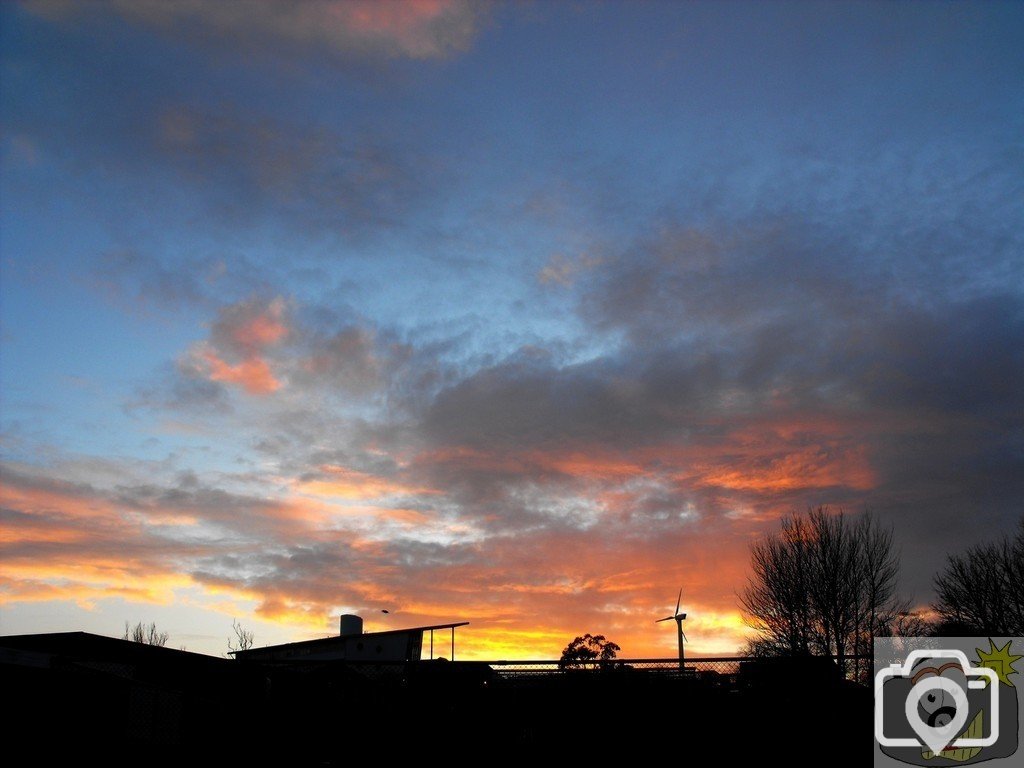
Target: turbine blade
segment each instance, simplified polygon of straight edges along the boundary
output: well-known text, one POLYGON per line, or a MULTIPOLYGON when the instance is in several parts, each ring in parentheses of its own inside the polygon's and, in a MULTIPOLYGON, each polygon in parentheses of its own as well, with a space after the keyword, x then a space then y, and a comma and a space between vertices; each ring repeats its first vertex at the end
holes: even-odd
POLYGON ((677 604, 675 610, 674 615, 678 615, 679 613, 680 604, 681 600, 681 587, 677 598, 677 604))
POLYGON ((684 632, 681 631, 683 630, 680 630, 683 638, 687 643, 688 641, 688 639, 684 632))
POLYGON ((656 620, 655 624, 656 623, 659 623, 664 621, 673 620, 675 619, 675 616, 671 616, 656 620))

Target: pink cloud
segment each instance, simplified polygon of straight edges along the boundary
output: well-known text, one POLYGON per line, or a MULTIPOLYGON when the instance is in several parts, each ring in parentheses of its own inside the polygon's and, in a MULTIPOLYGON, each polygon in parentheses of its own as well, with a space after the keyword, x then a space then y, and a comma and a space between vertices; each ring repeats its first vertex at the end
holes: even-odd
POLYGON ((220 348, 241 356, 253 356, 283 341, 290 331, 285 317, 285 301, 278 297, 268 301, 257 299, 251 299, 222 308, 211 330, 211 338, 214 344, 220 348))
POLYGON ((282 339, 287 332, 287 328, 280 320, 280 309, 277 301, 270 308, 267 314, 262 314, 253 318, 246 324, 240 326, 234 330, 233 335, 235 343, 244 348, 262 348, 276 343, 282 339))
POLYGON ((252 395, 267 395, 283 387, 280 378, 274 373, 266 353, 287 339, 292 332, 285 316, 285 301, 279 297, 272 300, 251 299, 222 308, 211 328, 210 340, 193 345, 186 370, 213 381, 236 385, 252 395))

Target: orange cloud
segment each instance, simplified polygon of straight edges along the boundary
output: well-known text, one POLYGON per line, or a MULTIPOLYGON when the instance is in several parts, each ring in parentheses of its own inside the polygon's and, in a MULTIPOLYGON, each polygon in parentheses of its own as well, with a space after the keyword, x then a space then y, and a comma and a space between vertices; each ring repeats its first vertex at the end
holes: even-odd
POLYGON ((858 491, 869 490, 877 484, 863 440, 864 425, 845 423, 829 417, 818 417, 813 414, 793 414, 746 424, 741 428, 730 431, 705 459, 697 458, 689 471, 684 474, 699 485, 766 494, 791 490, 842 487, 858 491))
POLYGON ((68 544, 84 541, 89 537, 84 532, 65 528, 56 528, 43 524, 22 524, 16 528, 0 527, 0 544, 10 544, 22 542, 38 542, 68 544))
POLYGON ((297 481, 293 486, 301 493, 322 497, 360 500, 373 499, 394 495, 413 495, 434 494, 438 492, 428 488, 413 487, 385 478, 335 465, 322 465, 318 468, 324 477, 297 481))
MULTIPOLYGON (((144 601, 174 599, 175 584, 188 583, 199 604, 222 605, 225 594, 254 603, 256 613, 296 639, 336 631, 336 613, 362 612, 377 629, 464 620, 473 622, 457 635, 460 658, 554 658, 572 638, 585 632, 606 634, 634 658, 675 655, 673 627, 653 622, 670 612, 682 585, 692 654, 734 654, 749 634, 735 603, 749 569, 749 543, 783 511, 790 511, 799 489, 869 489, 875 483, 867 451, 852 436, 860 434, 835 419, 796 414, 733 428, 711 428, 705 441, 651 444, 630 449, 577 445, 515 450, 449 446, 394 458, 399 468, 392 477, 325 462, 304 476, 271 478, 294 495, 285 498, 235 497, 218 491, 122 486, 116 495, 53 480, 33 484, 0 482, 0 500, 7 507, 41 519, 0 526, 0 546, 6 552, 27 542, 36 546, 29 557, 5 558, 5 600, 75 599, 85 604, 109 595, 144 601), (208 524, 258 538, 270 552, 195 543, 208 524), (463 479, 481 501, 473 516, 458 516, 463 479), (583 523, 558 517, 560 499, 594 512, 583 523), (196 529, 178 534, 175 526, 152 527, 160 521, 196 523, 196 529), (63 559, 58 568, 37 555, 60 547, 63 559), (392 610, 387 619, 375 616, 383 606, 392 610), (234 561, 252 566, 233 574, 234 561), (444 476, 459 478, 450 491, 444 476), (112 533, 123 524, 122 542, 112 533)), ((279 331, 248 323, 239 344, 273 343, 279 331)))
MULTIPOLYGON (((554 470, 563 474, 575 477, 596 478, 611 480, 621 480, 638 477, 648 474, 648 470, 638 461, 604 454, 601 450, 589 451, 573 451, 546 455, 543 461, 554 470)), ((538 456, 538 462, 542 461, 538 456)))
POLYGON ((249 394, 262 395, 273 393, 281 388, 281 382, 274 376, 268 363, 260 357, 249 357, 234 365, 229 364, 208 348, 201 348, 196 353, 204 368, 208 378, 214 381, 239 385, 249 394))
POLYGON ((189 585, 193 582, 189 576, 161 566, 153 561, 141 561, 83 554, 79 553, 61 561, 38 562, 26 557, 6 557, 0 577, 0 605, 21 602, 46 602, 56 600, 71 600, 83 607, 90 608, 99 600, 121 598, 137 602, 168 604, 174 600, 175 590, 189 585))
POLYGON ((813 446, 765 457, 758 451, 737 455, 733 467, 709 467, 699 475, 699 484, 733 490, 741 490, 768 493, 798 489, 823 488, 842 486, 856 490, 868 490, 874 487, 875 479, 863 447, 813 446))
POLYGON ((57 513, 81 519, 109 517, 115 512, 107 500, 73 484, 56 481, 50 481, 45 484, 34 485, 28 482, 19 482, 10 478, 0 478, 0 504, 7 508, 14 509, 31 514, 44 515, 57 513))

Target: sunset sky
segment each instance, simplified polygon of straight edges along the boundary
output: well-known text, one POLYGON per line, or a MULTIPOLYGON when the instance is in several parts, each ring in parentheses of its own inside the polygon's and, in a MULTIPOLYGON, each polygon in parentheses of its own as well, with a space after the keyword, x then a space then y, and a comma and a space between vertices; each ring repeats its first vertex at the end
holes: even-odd
POLYGON ((126 621, 155 621, 176 648, 223 654, 236 617, 265 645, 336 633, 338 613, 361 613, 372 630, 468 619, 458 642, 462 658, 553 657, 578 633, 605 633, 630 657, 674 655, 676 637, 668 616, 681 585, 692 654, 734 653, 745 634, 735 595, 746 582, 749 547, 785 514, 824 504, 891 523, 903 555, 903 593, 924 606, 946 554, 1000 535, 1024 510, 1024 3, 766 3, 176 2, 113 0, 96 3, 31 2, 0 4, 0 634, 79 630, 119 636, 126 621))

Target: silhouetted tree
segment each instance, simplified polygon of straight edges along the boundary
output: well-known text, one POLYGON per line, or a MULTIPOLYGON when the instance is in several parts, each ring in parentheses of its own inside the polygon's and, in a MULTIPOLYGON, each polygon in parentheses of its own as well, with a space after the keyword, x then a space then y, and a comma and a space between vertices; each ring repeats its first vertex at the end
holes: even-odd
MULTIPOLYGON (((892 529, 882 529, 869 513, 854 521, 841 512, 833 514, 821 506, 804 514, 783 518, 780 531, 754 544, 751 549, 753 575, 739 598, 748 624, 758 632, 746 649, 759 656, 831 654, 845 672, 847 657, 871 652, 873 635, 887 633, 907 606, 895 597, 900 558, 894 549, 892 529)), ((853 674, 860 674, 858 661, 853 674)))
POLYGON ((126 620, 124 633, 122 639, 145 644, 157 646, 165 646, 169 639, 169 633, 157 630, 155 623, 151 623, 147 626, 140 621, 133 628, 126 620))
POLYGON ((772 658, 781 656, 792 655, 787 646, 770 637, 759 636, 747 640, 740 650, 740 655, 753 658, 772 658))
POLYGON ((619 645, 606 639, 603 635, 592 635, 588 633, 582 636, 578 636, 566 646, 562 653, 559 665, 562 669, 579 668, 584 668, 589 664, 595 666, 600 662, 611 661, 621 649, 619 645))
POLYGON ((232 628, 235 635, 234 639, 229 637, 228 642, 229 651, 244 651, 252 647, 254 642, 254 632, 246 629, 235 619, 233 621, 232 628))
POLYGON ((886 631, 879 632, 880 635, 896 637, 920 637, 929 636, 935 633, 936 625, 928 619, 919 611, 902 611, 895 618, 886 631))
POLYGON ((1024 634, 1024 518, 1022 518, 1014 536, 1006 536, 1000 541, 968 548, 963 554, 949 555, 945 568, 934 579, 936 599, 932 607, 938 615, 938 634, 969 635, 1015 636, 1024 634))

